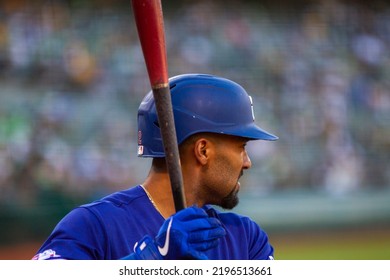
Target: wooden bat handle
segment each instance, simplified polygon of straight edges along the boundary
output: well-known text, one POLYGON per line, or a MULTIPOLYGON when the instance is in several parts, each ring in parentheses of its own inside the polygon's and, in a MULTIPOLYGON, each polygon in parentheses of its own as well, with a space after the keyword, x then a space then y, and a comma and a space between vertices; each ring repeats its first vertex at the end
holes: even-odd
POLYGON ((167 110, 165 109, 171 107, 171 94, 168 86, 153 89, 153 93, 157 112, 165 112, 158 115, 159 124, 162 136, 166 163, 169 174, 175 207, 176 212, 181 210, 186 207, 183 185, 183 180, 181 170, 180 160, 178 147, 176 133, 173 120, 174 120, 173 111, 171 110, 167 110))

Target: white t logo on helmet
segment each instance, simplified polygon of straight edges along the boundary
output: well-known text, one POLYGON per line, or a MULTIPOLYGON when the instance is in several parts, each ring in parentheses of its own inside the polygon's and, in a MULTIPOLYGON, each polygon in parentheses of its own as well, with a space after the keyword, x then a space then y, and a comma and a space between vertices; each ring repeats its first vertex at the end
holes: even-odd
POLYGON ((255 118, 254 109, 252 97, 248 95, 250 101, 252 114, 253 121, 255 121, 255 118))

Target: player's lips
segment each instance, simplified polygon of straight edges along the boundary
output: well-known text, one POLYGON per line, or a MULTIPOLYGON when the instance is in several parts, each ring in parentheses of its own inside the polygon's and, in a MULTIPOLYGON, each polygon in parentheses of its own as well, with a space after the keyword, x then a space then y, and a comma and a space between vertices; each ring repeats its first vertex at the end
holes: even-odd
POLYGON ((236 191, 238 192, 240 189, 241 185, 239 181, 239 179, 243 176, 243 172, 242 170, 238 178, 238 180, 236 186, 236 191))
POLYGON ((240 186, 241 186, 240 182, 238 181, 236 185, 236 191, 238 192, 240 190, 240 186))

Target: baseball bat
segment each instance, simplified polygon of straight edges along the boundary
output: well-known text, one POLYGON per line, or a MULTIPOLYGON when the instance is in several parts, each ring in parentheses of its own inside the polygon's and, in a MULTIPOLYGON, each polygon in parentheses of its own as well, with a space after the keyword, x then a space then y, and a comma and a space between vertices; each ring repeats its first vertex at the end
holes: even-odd
POLYGON ((170 179, 174 203, 176 212, 186 207, 185 202, 183 182, 181 167, 172 106, 171 95, 169 86, 164 24, 161 0, 132 0, 132 6, 139 38, 155 102, 156 108, 165 154, 165 158, 170 179))

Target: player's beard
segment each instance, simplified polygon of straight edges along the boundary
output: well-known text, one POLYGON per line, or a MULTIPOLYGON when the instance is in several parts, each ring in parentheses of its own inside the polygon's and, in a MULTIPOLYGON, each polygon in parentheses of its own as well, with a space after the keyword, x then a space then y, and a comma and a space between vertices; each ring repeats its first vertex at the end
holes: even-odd
POLYGON ((238 190, 237 189, 233 189, 229 194, 222 199, 220 206, 221 207, 224 209, 230 210, 237 206, 239 202, 238 194, 238 190))

